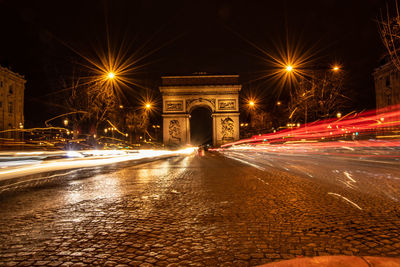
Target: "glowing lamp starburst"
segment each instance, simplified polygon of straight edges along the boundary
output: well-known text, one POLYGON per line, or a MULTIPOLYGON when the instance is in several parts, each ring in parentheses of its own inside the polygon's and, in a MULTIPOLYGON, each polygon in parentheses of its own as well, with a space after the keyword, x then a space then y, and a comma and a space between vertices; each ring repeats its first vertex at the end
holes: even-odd
POLYGON ((115 74, 113 72, 109 72, 108 74, 108 78, 111 79, 115 78, 115 74))
POLYGON ((286 66, 286 71, 291 72, 293 70, 293 66, 289 65, 286 66))

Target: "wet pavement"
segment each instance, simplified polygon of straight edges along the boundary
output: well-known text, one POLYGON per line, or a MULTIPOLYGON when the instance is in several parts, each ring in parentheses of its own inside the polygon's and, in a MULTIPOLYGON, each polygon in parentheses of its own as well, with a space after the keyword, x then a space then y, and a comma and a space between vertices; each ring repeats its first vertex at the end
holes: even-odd
POLYGON ((306 157, 270 157, 265 155, 229 154, 230 158, 208 152, 204 157, 185 156, 136 165, 112 166, 68 172, 63 179, 37 187, 0 195, 0 265, 41 266, 94 266, 252 266, 302 256, 346 255, 400 257, 400 251, 400 171, 398 165, 379 163, 350 161, 338 158, 313 159, 306 157))

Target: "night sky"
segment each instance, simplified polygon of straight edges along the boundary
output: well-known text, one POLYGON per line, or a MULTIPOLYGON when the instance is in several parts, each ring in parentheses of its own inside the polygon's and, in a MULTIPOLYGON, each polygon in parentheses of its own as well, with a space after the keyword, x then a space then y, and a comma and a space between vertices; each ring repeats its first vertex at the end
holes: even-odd
MULTIPOLYGON (((353 109, 374 108, 375 98, 371 74, 384 50, 378 32, 376 20, 385 5, 384 1, 373 0, 275 1, 124 1, 120 0, 108 1, 36 1, 0 0, 0 23, 1 27, 0 64, 24 75, 27 79, 25 115, 27 126, 40 124, 47 118, 65 112, 57 102, 57 93, 62 87, 62 80, 70 79, 73 68, 85 61, 79 54, 92 58, 99 51, 106 49, 106 33, 109 28, 111 47, 122 47, 136 58, 140 67, 133 75, 136 82, 157 91, 160 75, 177 74, 190 74, 196 72, 241 74, 244 94, 248 90, 257 90, 259 95, 266 99, 274 99, 275 85, 262 79, 264 73, 270 66, 263 59, 264 55, 255 46, 269 53, 275 53, 278 47, 288 42, 291 46, 295 45, 313 51, 314 64, 328 64, 339 61, 347 75, 347 86, 355 93, 353 109), (253 88, 251 81, 258 79, 262 82, 253 88)), ((136 89, 133 85, 129 94, 134 95, 136 89)), ((136 103, 127 99, 129 106, 136 103)))

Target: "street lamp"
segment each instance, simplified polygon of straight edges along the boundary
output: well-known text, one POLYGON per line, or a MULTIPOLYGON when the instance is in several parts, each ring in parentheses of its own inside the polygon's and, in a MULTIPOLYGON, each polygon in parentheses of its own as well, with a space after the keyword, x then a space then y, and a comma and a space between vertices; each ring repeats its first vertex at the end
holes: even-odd
POLYGON ((115 74, 113 72, 109 72, 108 75, 107 75, 109 79, 114 79, 115 78, 115 74))
POLYGON ((68 119, 64 119, 64 121, 63 121, 65 128, 67 126, 69 122, 68 119))
POLYGON ((341 112, 339 112, 336 114, 337 118, 341 118, 342 115, 341 112))
POLYGON ((332 71, 336 72, 340 70, 340 67, 336 65, 334 67, 333 65, 332 71))
POLYGON ((282 104, 281 101, 277 101, 276 105, 277 103, 277 106, 280 106, 282 104))
POLYGON ((254 101, 249 101, 249 105, 250 107, 254 107, 255 104, 254 101))
POLYGON ((293 66, 291 65, 287 65, 286 67, 286 71, 289 72, 291 72, 293 70, 293 66))
POLYGON ((152 127, 154 128, 155 134, 155 138, 157 142, 158 140, 158 130, 160 127, 160 125, 152 125, 152 127))
POLYGON ((146 109, 150 109, 151 108, 151 104, 150 103, 146 103, 145 107, 146 109))

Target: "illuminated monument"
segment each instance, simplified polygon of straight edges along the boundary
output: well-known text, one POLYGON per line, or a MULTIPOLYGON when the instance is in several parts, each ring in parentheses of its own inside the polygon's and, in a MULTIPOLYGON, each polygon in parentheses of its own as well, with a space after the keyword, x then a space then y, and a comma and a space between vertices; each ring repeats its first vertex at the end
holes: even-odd
POLYGON ((196 108, 203 107, 210 110, 212 118, 212 133, 213 145, 219 145, 239 139, 239 92, 241 88, 238 75, 217 75, 199 74, 201 75, 179 76, 167 76, 161 77, 162 83, 159 89, 163 97, 163 140, 165 145, 175 145, 190 144, 190 124, 191 114, 196 108))

